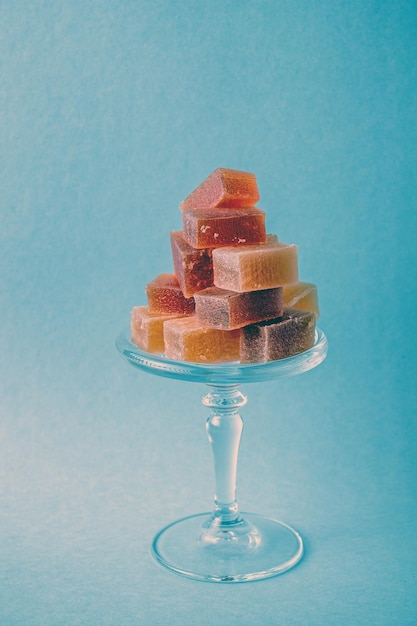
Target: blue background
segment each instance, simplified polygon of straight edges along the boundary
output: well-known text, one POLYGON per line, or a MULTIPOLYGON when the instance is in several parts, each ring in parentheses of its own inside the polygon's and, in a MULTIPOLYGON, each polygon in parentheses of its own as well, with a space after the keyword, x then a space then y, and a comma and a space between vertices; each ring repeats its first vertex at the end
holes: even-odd
POLYGON ((1 379, 0 621, 1 625, 262 624, 269 625, 416 624, 416 355, 417 6, 413 0, 289 1, 69 1, 0 1, 1 119, 1 379), (121 360, 114 347, 115 336, 128 324, 131 306, 145 303, 144 285, 158 274, 172 270, 168 231, 181 228, 179 202, 218 166, 255 172, 269 231, 299 245, 301 278, 318 284, 322 314, 320 324, 330 339, 329 359, 314 371, 289 379, 246 386, 249 401, 242 411, 245 422, 238 472, 238 494, 242 509, 265 513, 294 525, 306 539, 306 557, 295 569, 279 577, 252 584, 226 586, 195 583, 168 573, 154 563, 148 549, 155 531, 178 517, 210 509, 214 485, 211 454, 205 433, 204 385, 167 380, 136 371, 121 360))

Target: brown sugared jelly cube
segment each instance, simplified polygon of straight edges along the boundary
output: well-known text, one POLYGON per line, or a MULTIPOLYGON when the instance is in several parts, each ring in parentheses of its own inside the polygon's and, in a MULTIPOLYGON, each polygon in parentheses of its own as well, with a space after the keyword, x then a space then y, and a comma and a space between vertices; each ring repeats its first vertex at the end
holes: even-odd
POLYGON ((210 287, 195 294, 196 314, 199 321, 205 326, 230 330, 238 328, 264 320, 276 318, 283 315, 283 303, 282 288, 278 288, 240 293, 215 287, 210 287))
POLYGON ((314 313, 293 309, 285 309, 282 318, 247 326, 241 330, 240 362, 245 363, 267 362, 277 360, 296 355, 312 347, 315 340, 315 323, 316 319, 314 313))
POLYGON ((230 169, 222 168, 218 168, 209 176, 181 203, 180 208, 183 210, 193 208, 203 208, 208 209, 220 207, 233 208, 250 207, 255 205, 259 199, 259 194, 255 175, 251 173, 230 169))
POLYGON ((194 293, 213 285, 213 275, 212 252, 210 249, 198 249, 194 248, 184 239, 182 231, 171 231, 171 244, 174 270, 185 298, 193 297, 194 293))

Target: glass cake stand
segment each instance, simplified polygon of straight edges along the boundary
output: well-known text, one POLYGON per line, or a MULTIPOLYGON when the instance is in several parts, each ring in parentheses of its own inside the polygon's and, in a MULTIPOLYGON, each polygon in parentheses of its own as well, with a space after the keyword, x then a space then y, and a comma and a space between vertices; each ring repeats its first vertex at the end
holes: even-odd
POLYGON ((227 363, 213 364, 182 362, 144 352, 130 342, 130 332, 124 332, 117 338, 116 345, 120 353, 136 368, 155 375, 193 382, 206 383, 209 387, 209 393, 202 398, 203 405, 210 408, 212 413, 207 420, 207 433, 213 451, 216 486, 213 512, 187 516, 175 521, 160 531, 153 540, 152 552, 157 561, 168 569, 186 577, 202 581, 231 583, 257 580, 277 575, 290 569, 301 559, 303 552, 303 542, 298 532, 283 522, 252 513, 240 513, 236 498, 236 476, 238 451, 242 428, 242 419, 238 410, 247 403, 247 398, 239 391, 239 384, 268 381, 305 372, 317 366, 325 359, 327 352, 327 338, 321 330, 317 328, 314 346, 301 354, 273 362, 254 364, 227 363))

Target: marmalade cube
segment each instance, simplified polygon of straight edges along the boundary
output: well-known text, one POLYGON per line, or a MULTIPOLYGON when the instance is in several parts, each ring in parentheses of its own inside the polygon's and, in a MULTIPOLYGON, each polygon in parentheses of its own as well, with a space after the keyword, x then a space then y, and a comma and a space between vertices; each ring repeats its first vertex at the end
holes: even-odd
POLYGON ((191 246, 198 249, 203 248, 212 248, 223 246, 264 243, 266 239, 265 220, 265 212, 258 208, 252 206, 251 208, 233 209, 188 209, 183 211, 183 233, 186 240, 191 246))
POLYGON ((214 363, 218 362, 235 361, 239 360, 240 342, 240 330, 229 330, 211 329, 201 324, 195 316, 190 316, 180 319, 168 320, 164 324, 165 356, 170 359, 193 362, 214 363))
POLYGON ((148 306, 137 306, 132 308, 131 317, 131 324, 132 342, 145 351, 152 353, 163 353, 165 348, 164 344, 163 325, 166 320, 178 319, 178 315, 172 315, 153 313, 150 312, 148 306))
POLYGON ((283 315, 283 296, 281 287, 270 289, 240 293, 215 287, 210 287, 195 294, 196 314, 197 318, 202 324, 211 328, 217 328, 230 330, 238 328, 264 320, 276 318, 283 315))
POLYGON ((193 208, 203 208, 208 209, 220 207, 233 208, 247 207, 254 206, 259 199, 259 193, 257 185, 256 176, 252 173, 223 168, 218 168, 207 178, 181 203, 180 208, 183 210, 193 208))
POLYGON ((213 274, 212 251, 209 249, 195 249, 184 239, 182 231, 171 231, 171 244, 174 270, 185 298, 193 297, 194 293, 213 285, 213 274))
POLYGON ((195 309, 195 303, 193 298, 186 298, 183 293, 180 287, 179 282, 175 274, 170 274, 166 273, 158 276, 146 285, 145 289, 147 296, 149 312, 153 313, 170 314, 182 314, 186 315, 193 314, 195 309))
POLYGON ((252 363, 273 361, 293 356, 305 351, 314 345, 315 337, 315 325, 316 319, 314 313, 295 309, 285 309, 282 318, 248 326, 241 330, 241 338, 240 361, 244 363, 252 363))
POLYGON ((293 284, 283 286, 284 307, 289 308, 294 308, 302 310, 314 312, 317 320, 320 314, 318 300, 317 288, 315 284, 304 282, 300 282, 293 284))
POLYGON ((298 247, 294 244, 287 244, 269 240, 263 245, 255 245, 228 247, 220 248, 213 250, 214 285, 220 288, 240 292, 260 290, 277 287, 298 282, 298 247))

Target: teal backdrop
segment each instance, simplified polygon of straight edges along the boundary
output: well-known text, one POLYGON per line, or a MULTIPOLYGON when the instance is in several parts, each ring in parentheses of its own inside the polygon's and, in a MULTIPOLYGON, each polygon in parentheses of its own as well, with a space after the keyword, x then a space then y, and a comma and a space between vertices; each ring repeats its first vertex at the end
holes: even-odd
POLYGON ((1 318, 0 515, 0 623, 5 626, 108 625, 244 625, 287 626, 416 624, 416 426, 417 4, 412 0, 333 0, 88 1, 2 0, 0 4, 0 163, 1 318), (320 325, 329 338, 329 358, 313 372, 275 382, 247 385, 248 403, 242 410, 245 424, 238 469, 238 494, 242 509, 279 517, 299 530, 306 542, 306 556, 296 568, 278 578, 237 586, 194 583, 164 571, 152 559, 149 548, 154 532, 180 516, 210 510, 215 483, 204 425, 208 410, 201 405, 204 385, 161 379, 135 370, 120 359, 113 340, 129 324, 130 308, 145 303, 144 285, 162 272, 173 271, 168 231, 181 229, 180 201, 218 166, 255 172, 269 231, 299 246, 301 279, 318 284, 321 312, 320 325))

